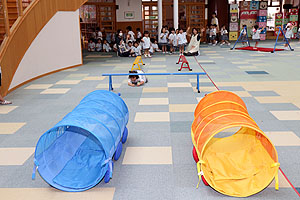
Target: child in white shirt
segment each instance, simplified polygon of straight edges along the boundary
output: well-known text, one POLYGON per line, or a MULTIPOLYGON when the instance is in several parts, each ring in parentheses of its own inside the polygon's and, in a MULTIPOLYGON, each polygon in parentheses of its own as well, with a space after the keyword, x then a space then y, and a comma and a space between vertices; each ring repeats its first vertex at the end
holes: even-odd
MULTIPOLYGON (((290 42, 292 37, 293 37, 294 34, 293 31, 294 26, 290 23, 288 23, 286 27, 286 30, 285 37, 287 41, 286 42, 290 42)), ((286 50, 289 50, 288 43, 286 43, 284 46, 286 50)))
POLYGON ((216 46, 217 42, 216 39, 216 34, 217 28, 216 30, 216 25, 214 24, 215 25, 211 25, 210 30, 210 44, 213 44, 213 46, 216 46))
POLYGON ((228 45, 230 45, 229 41, 227 40, 229 40, 228 36, 228 32, 225 25, 224 24, 221 28, 221 35, 220 40, 221 38, 221 45, 220 43, 221 46, 225 44, 226 43, 228 45))
POLYGON ((171 34, 169 35, 169 39, 170 53, 171 55, 174 51, 174 48, 173 43, 174 45, 174 41, 176 38, 175 29, 173 29, 175 28, 171 29, 171 34))
POLYGON ((189 26, 186 32, 185 31, 184 33, 182 28, 180 29, 179 30, 179 34, 177 36, 177 46, 179 47, 180 55, 183 55, 184 51, 184 47, 185 47, 187 41, 186 37, 188 30, 189 32, 190 27, 189 26))
POLYGON ((142 34, 140 30, 140 28, 138 28, 136 29, 137 35, 137 39, 141 39, 142 38, 142 34))
POLYGON ((91 40, 90 38, 88 46, 88 51, 90 52, 94 52, 95 50, 95 46, 96 46, 92 38, 91 40))
POLYGON ((161 52, 161 50, 160 50, 156 39, 152 38, 151 45, 152 46, 154 51, 157 52, 161 52))
POLYGON ((143 42, 143 48, 145 57, 149 57, 151 58, 150 52, 149 52, 151 45, 150 36, 149 38, 149 33, 150 32, 146 31, 144 32, 144 36, 141 41, 143 42))
POLYGON ((162 46, 162 50, 163 54, 165 54, 167 50, 166 46, 167 48, 168 38, 168 34, 165 27, 163 27, 161 31, 160 38, 160 45, 162 46))
POLYGON ((96 45, 96 51, 98 52, 102 51, 102 46, 101 39, 98 39, 96 45))
POLYGON ((102 41, 103 38, 103 36, 102 32, 101 32, 99 27, 97 27, 96 30, 97 34, 96 32, 97 39, 101 39, 102 41))
POLYGON ((137 87, 142 85, 148 82, 148 81, 145 75, 134 75, 134 74, 138 73, 141 74, 145 73, 141 70, 137 70, 135 71, 129 71, 130 74, 132 73, 132 75, 130 75, 129 74, 128 81, 128 85, 132 87, 137 87))
POLYGON ((104 40, 103 43, 103 51, 108 52, 112 51, 111 50, 111 48, 108 42, 106 41, 108 40, 104 40))
POLYGON ((132 52, 135 53, 131 55, 133 56, 137 57, 135 56, 141 56, 141 46, 137 43, 139 42, 134 42, 134 46, 132 48, 132 52))
POLYGON ((129 26, 126 28, 128 32, 127 31, 128 36, 129 34, 130 36, 129 40, 133 42, 135 41, 135 34, 132 30, 132 28, 133 27, 129 26))
POLYGON ((257 49, 257 46, 260 40, 260 34, 263 29, 260 28, 260 30, 258 25, 257 25, 255 25, 252 30, 252 39, 255 43, 256 41, 254 49, 257 49))

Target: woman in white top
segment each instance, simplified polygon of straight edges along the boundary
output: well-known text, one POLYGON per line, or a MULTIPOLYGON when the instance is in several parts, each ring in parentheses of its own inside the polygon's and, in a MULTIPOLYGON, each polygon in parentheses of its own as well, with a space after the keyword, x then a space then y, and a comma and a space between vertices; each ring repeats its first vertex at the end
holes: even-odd
POLYGON ((161 31, 160 38, 160 45, 162 46, 162 50, 163 54, 165 54, 167 50, 166 46, 167 48, 168 38, 168 34, 165 27, 163 27, 161 31))
POLYGON ((218 32, 220 30, 219 27, 218 17, 217 19, 215 11, 212 15, 211 24, 214 25, 215 23, 217 31, 218 32))
POLYGON ((130 37, 129 40, 133 42, 135 41, 135 34, 132 30, 132 28, 133 27, 129 26, 125 29, 127 30, 127 34, 131 36, 130 37))
POLYGON ((195 28, 192 29, 192 34, 190 42, 184 54, 186 56, 198 56, 199 49, 200 45, 201 37, 203 34, 204 30, 205 31, 204 27, 202 30, 201 28, 201 33, 199 34, 197 29, 195 28))
POLYGON ((150 57, 151 59, 151 56, 149 50, 151 46, 151 42, 150 40, 149 33, 150 32, 146 31, 144 32, 144 36, 141 41, 143 42, 143 48, 145 57, 150 57))

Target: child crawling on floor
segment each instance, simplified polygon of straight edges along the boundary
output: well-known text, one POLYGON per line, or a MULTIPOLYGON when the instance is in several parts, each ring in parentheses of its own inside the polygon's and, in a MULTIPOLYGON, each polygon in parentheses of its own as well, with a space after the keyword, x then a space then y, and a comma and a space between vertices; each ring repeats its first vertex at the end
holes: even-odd
POLYGON ((130 71, 128 72, 133 74, 131 75, 129 75, 128 81, 128 85, 132 87, 137 87, 143 85, 148 82, 148 81, 145 75, 133 75, 136 73, 144 73, 144 72, 140 70, 135 70, 137 71, 130 71))

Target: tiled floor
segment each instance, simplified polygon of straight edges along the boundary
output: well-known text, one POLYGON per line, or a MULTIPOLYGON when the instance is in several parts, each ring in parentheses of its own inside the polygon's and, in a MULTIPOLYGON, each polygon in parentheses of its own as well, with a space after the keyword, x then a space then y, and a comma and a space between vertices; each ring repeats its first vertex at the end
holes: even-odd
MULTIPOLYGON (((142 87, 128 88, 126 77, 113 77, 113 87, 115 93, 119 93, 129 107, 128 140, 123 147, 123 152, 119 160, 114 163, 114 170, 113 177, 108 185, 101 182, 94 188, 85 192, 77 193, 68 193, 59 191, 52 188, 37 174, 35 182, 31 180, 34 148, 40 136, 47 130, 51 128, 76 106, 85 95, 97 89, 108 89, 108 79, 100 75, 104 73, 126 73, 131 68, 134 58, 118 58, 111 55, 94 53, 85 57, 83 66, 62 71, 42 78, 25 85, 10 93, 7 98, 13 101, 13 105, 5 106, 0 106, 0 198, 6 200, 63 199, 102 199, 106 200, 157 199, 175 200, 204 199, 237 199, 225 196, 202 184, 196 189, 198 179, 196 165, 191 155, 192 147, 190 132, 192 122, 194 117, 193 112, 198 102, 207 94, 217 90, 207 77, 200 77, 200 95, 195 89, 197 80, 192 76, 149 76, 149 82, 142 87)), ((281 167, 295 187, 300 188, 300 175, 299 171, 300 161, 300 75, 298 51, 299 43, 292 43, 296 47, 294 52, 276 52, 275 54, 241 51, 209 46, 201 46, 201 56, 197 56, 197 61, 192 57, 186 57, 195 72, 203 72, 197 63, 201 64, 221 90, 228 90, 236 93, 245 101, 250 115, 275 145, 278 152, 281 167), (265 71, 270 74, 248 74, 244 71, 265 71), (286 59, 289 55, 291 59, 286 59)), ((150 59, 142 59, 146 65, 142 68, 149 72, 178 72, 178 57, 160 54, 156 54, 150 59)), ((282 174, 279 173, 280 191, 274 191, 274 182, 267 188, 261 192, 248 198, 261 200, 270 199, 299 199, 282 174)), ((274 43, 261 41, 260 45, 271 47, 274 43)), ((237 130, 231 129, 223 132, 233 133, 237 130)))

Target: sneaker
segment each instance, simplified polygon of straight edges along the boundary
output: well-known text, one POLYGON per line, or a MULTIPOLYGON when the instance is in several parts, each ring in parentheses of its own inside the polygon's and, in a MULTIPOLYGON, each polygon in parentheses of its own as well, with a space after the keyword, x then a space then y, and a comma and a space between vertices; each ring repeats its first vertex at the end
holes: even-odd
POLYGON ((229 43, 226 45, 230 46, 232 44, 229 43))
POLYGON ((209 43, 209 45, 212 45, 212 43, 209 43))
POLYGON ((164 55, 166 52, 163 52, 164 55))
POLYGON ((211 45, 214 46, 216 46, 216 44, 211 45))
POLYGON ((151 58, 152 57, 149 53, 148 57, 151 58))
POLYGON ((172 55, 174 53, 170 52, 169 55, 172 55))
POLYGON ((144 55, 146 59, 148 56, 146 53, 145 55, 144 55))
POLYGON ((220 46, 224 45, 224 43, 221 43, 220 46))

